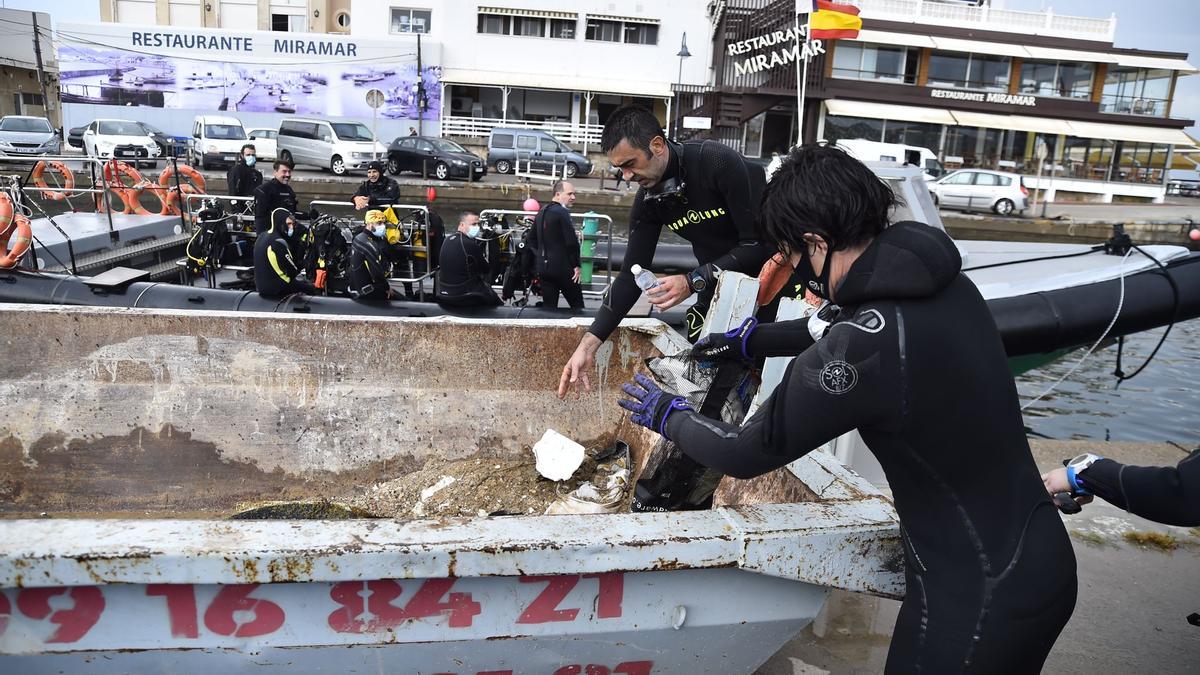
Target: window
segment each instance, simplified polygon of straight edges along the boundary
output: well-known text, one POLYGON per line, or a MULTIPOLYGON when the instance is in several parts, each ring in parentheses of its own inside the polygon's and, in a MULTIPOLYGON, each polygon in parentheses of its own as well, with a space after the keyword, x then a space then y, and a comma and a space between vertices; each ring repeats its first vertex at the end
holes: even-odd
POLYGON ((882 141, 883 131, 883 120, 874 119, 828 115, 825 121, 825 128, 824 137, 831 143, 846 139, 863 139, 875 141, 882 141))
POLYGON ((651 23, 641 23, 626 21, 624 24, 624 42, 630 44, 638 44, 653 45, 657 44, 658 25, 651 23))
POLYGON ((391 12, 390 32, 394 34, 403 33, 418 33, 429 34, 431 26, 431 10, 392 7, 391 12))
POLYGON ((622 35, 622 23, 619 21, 601 20, 589 17, 587 21, 585 39, 595 41, 620 42, 622 35))
POLYGON ((1101 102, 1101 112, 1162 117, 1166 117, 1169 101, 1170 83, 1175 71, 1168 70, 1155 70, 1128 68, 1113 66, 1109 70, 1105 80, 1101 102))
POLYGON ((0 120, 0 131, 32 133, 52 133, 53 130, 47 120, 38 118, 28 118, 6 117, 0 120))
POLYGON ((168 4, 168 9, 169 25, 179 27, 200 27, 203 25, 201 11, 200 0, 170 0, 168 4))
POLYGON ((350 27, 350 16, 348 12, 343 11, 338 13, 335 18, 336 25, 340 28, 345 29, 350 27))
POLYGON ((545 19, 533 17, 515 17, 514 34, 523 36, 542 37, 545 35, 545 19))
POLYGON ((399 140, 398 145, 401 149, 408 150, 415 150, 416 144, 417 139, 412 137, 405 137, 399 140))
POLYGON ((883 141, 891 143, 898 143, 906 145, 926 148, 936 153, 940 144, 942 128, 940 124, 888 120, 886 124, 883 141))
POLYGON ((532 150, 537 148, 537 141, 538 139, 532 136, 521 135, 517 137, 517 146, 519 149, 532 150))
POLYGON ((486 14, 480 13, 478 16, 477 32, 483 34, 497 34, 506 35, 511 33, 511 17, 502 15, 486 14))
POLYGON ((218 9, 219 27, 238 29, 248 27, 256 27, 258 22, 258 13, 257 0, 221 0, 218 9))
POLYGON ((544 152, 556 152, 558 149, 558 145, 553 139, 544 138, 540 140, 540 150, 544 152))
POLYGON ((280 136, 291 136, 300 138, 313 139, 317 139, 317 127, 316 123, 288 121, 281 122, 279 133, 280 136))
POLYGON ((121 23, 144 24, 152 25, 156 24, 156 2, 152 0, 116 0, 113 21, 121 23))
POLYGON ((909 84, 916 84, 919 61, 919 52, 918 48, 853 43, 849 41, 839 41, 836 45, 834 53, 833 77, 848 79, 875 80, 909 84))
POLYGON ((416 148, 418 152, 427 153, 432 153, 434 149, 431 143, 423 139, 419 139, 416 144, 416 148))
POLYGON ((931 55, 929 66, 928 85, 959 88, 979 89, 1007 92, 1011 62, 1010 57, 990 55, 934 51, 931 55))
POLYGON ((997 186, 999 183, 998 179, 999 177, 994 174, 986 173, 976 173, 975 178, 974 185, 983 186, 997 186))
POLYGON ((340 140, 347 141, 358 141, 369 142, 375 140, 370 131, 365 125, 359 123, 333 123, 332 126, 334 132, 340 140))
POLYGON ((246 136, 243 129, 240 125, 210 124, 204 125, 204 137, 210 139, 233 140, 245 140, 246 136))
POLYGON ((307 27, 304 15, 286 14, 271 14, 271 30, 278 32, 307 32, 307 27))
POLYGON ((1082 63, 1046 61, 1027 61, 1022 64, 1019 87, 1019 93, 1041 96, 1090 99, 1093 73, 1093 64, 1082 63))
POLYGON ((21 95, 21 101, 24 105, 33 106, 43 106, 43 100, 40 93, 33 93, 23 92, 21 95))
POLYGON ((972 183, 972 180, 975 175, 975 172, 963 171, 965 172, 960 172, 953 175, 944 181, 945 184, 954 185, 968 185, 972 183))
POLYGON ((506 149, 511 149, 513 146, 513 138, 512 134, 503 134, 497 133, 492 135, 491 142, 491 147, 506 149))
POLYGON ((550 19, 550 30, 549 37, 559 39, 574 39, 576 35, 576 20, 572 19, 550 19))

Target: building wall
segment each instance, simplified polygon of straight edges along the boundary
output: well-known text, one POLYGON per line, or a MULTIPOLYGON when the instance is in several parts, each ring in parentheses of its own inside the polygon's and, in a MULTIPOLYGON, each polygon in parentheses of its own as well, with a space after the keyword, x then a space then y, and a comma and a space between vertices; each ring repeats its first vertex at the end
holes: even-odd
POLYGON ((42 63, 46 77, 45 88, 50 100, 49 109, 44 105, 34 103, 27 99, 43 99, 39 83, 33 41, 32 12, 0 8, 0 21, 3 21, 10 39, 0 41, 0 114, 22 114, 48 117, 53 125, 58 126, 61 122, 58 92, 58 66, 54 48, 51 38, 51 20, 49 14, 42 12, 37 13, 41 41, 42 63), (22 104, 18 107, 15 97, 22 97, 22 104), (21 35, 22 39, 13 39, 14 35, 21 35))
POLYGON ((270 30, 272 10, 304 17, 303 27, 306 32, 325 33, 347 33, 336 24, 338 12, 349 12, 351 0, 99 0, 101 20, 105 22, 128 23, 140 23, 186 27, 226 28, 244 30, 270 30))

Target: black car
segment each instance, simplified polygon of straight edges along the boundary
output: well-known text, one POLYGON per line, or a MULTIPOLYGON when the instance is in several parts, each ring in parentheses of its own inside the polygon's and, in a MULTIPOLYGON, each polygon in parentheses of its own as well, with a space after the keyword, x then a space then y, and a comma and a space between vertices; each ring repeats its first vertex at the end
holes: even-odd
POLYGON ((389 147, 387 158, 388 172, 394 175, 407 171, 421 173, 442 180, 452 177, 465 178, 470 181, 477 180, 487 174, 486 161, 456 143, 442 138, 416 136, 398 137, 389 147))
POLYGON ((67 142, 70 146, 82 149, 84 147, 82 139, 83 134, 87 127, 87 125, 81 126, 69 129, 67 133, 67 142))
POLYGON ((155 142, 159 147, 161 152, 160 157, 166 158, 171 157, 176 155, 176 141, 174 137, 149 124, 142 122, 136 122, 155 142))

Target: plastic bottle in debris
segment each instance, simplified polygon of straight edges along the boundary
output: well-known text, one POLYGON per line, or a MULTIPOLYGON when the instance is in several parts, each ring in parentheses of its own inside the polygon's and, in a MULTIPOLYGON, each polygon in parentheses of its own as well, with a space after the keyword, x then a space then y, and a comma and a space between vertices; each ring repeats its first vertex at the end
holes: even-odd
POLYGON ((630 269, 634 276, 636 284, 641 290, 646 291, 657 286, 661 283, 656 276, 649 270, 644 269, 639 264, 633 264, 630 269))

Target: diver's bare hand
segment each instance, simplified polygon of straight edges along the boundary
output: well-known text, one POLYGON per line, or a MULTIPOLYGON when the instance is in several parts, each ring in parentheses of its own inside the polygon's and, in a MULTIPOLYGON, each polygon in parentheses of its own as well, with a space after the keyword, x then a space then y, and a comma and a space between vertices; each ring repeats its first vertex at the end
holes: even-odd
POLYGON ((591 392, 590 380, 588 374, 595 366, 595 355, 601 343, 600 339, 590 333, 585 333, 576 349, 563 368, 558 391, 559 398, 564 400, 569 390, 573 389, 579 394, 578 384, 582 382, 584 391, 591 392))

